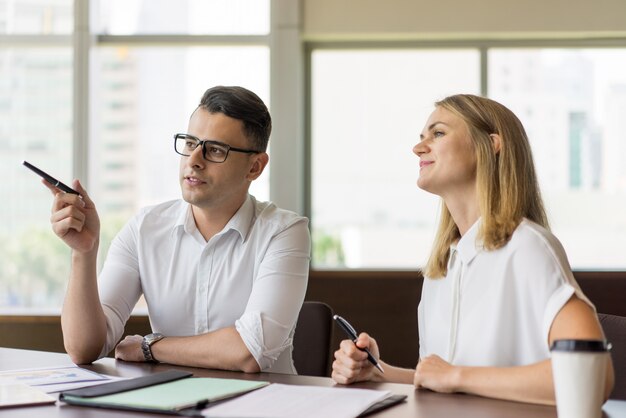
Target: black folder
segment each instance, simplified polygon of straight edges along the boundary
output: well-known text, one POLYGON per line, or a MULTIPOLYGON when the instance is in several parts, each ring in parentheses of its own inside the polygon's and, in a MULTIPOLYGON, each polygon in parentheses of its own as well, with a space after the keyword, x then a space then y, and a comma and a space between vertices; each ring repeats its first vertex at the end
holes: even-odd
POLYGON ((174 370, 163 371, 158 373, 131 379, 118 381, 90 387, 77 389, 61 392, 59 400, 65 401, 67 395, 75 397, 88 398, 113 394, 127 391, 151 386, 184 378, 190 377, 194 374, 189 372, 174 370))
POLYGON ((402 402, 406 400, 407 395, 391 395, 383 400, 378 402, 371 406, 359 415, 357 418, 362 418, 379 411, 385 409, 402 402))

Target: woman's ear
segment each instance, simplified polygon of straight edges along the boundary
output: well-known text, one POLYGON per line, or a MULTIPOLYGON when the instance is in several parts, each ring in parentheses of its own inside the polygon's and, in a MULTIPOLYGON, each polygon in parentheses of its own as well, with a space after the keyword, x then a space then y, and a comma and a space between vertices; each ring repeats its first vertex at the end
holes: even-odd
POLYGON ((492 146, 495 153, 495 154, 499 154, 501 147, 501 138, 499 134, 490 134, 490 137, 492 141, 492 146))

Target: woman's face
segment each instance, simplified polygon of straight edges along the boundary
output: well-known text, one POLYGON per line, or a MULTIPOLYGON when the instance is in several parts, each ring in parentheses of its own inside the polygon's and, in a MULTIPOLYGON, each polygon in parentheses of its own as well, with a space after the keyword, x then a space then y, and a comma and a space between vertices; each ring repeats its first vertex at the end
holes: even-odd
POLYGON ((465 122, 453 113, 441 107, 437 107, 430 116, 420 136, 420 142, 414 146, 413 151, 420 159, 420 169, 417 184, 421 189, 440 196, 444 199, 448 196, 463 196, 474 191, 476 176, 476 154, 465 122))

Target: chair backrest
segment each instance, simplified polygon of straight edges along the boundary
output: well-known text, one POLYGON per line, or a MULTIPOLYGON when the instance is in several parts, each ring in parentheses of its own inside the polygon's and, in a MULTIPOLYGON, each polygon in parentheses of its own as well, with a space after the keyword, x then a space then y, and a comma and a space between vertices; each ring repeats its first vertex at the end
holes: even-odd
POLYGON ((299 375, 324 376, 329 376, 330 345, 331 341, 332 324, 333 310, 326 304, 321 302, 311 301, 304 302, 299 315, 296 326, 293 343, 293 361, 299 375))
POLYGON ((615 383, 613 391, 610 396, 611 399, 619 399, 626 400, 626 317, 604 314, 599 314, 599 318, 607 339, 612 345, 611 355, 615 374, 615 383))

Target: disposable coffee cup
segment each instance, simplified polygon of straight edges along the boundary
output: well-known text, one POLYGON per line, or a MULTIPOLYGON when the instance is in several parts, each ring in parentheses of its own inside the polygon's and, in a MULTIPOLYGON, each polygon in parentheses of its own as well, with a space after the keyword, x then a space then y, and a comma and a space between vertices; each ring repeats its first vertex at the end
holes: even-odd
POLYGON ((558 418, 599 418, 602 414, 602 407, 605 388, 605 381, 610 345, 606 340, 581 340, 569 339, 554 341, 551 348, 551 359, 558 418))

